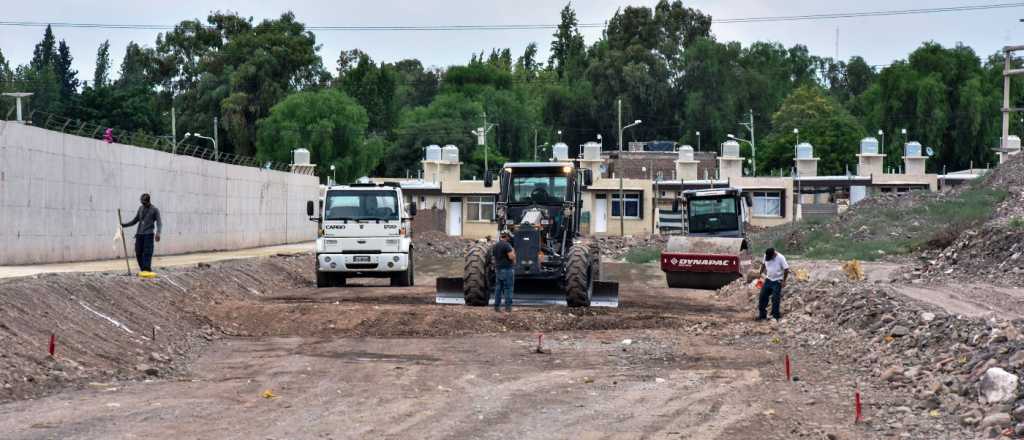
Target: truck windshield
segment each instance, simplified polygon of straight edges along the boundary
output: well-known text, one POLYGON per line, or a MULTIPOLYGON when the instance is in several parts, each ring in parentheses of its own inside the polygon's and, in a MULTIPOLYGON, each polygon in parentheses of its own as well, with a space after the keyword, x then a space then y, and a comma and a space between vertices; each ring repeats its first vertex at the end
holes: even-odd
POLYGON ((324 215, 324 220, 399 220, 399 214, 396 193, 392 191, 356 190, 341 190, 337 191, 327 191, 324 215))
POLYGON ((513 175, 511 182, 512 186, 509 201, 511 203, 535 203, 539 204, 556 203, 562 203, 565 199, 567 184, 567 176, 563 175, 513 175))
POLYGON ((688 204, 688 227, 690 233, 711 233, 731 231, 735 231, 739 229, 740 216, 737 211, 737 201, 733 198, 711 198, 707 199, 698 199, 690 200, 688 204))

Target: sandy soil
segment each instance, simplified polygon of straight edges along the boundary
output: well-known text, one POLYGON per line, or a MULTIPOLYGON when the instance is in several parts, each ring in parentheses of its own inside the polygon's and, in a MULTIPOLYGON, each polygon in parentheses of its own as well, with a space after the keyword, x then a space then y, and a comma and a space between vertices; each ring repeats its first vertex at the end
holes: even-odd
POLYGON ((185 372, 144 381, 110 381, 33 400, 22 400, 0 405, 0 431, 9 439, 92 439, 169 438, 233 439, 358 438, 536 438, 627 439, 638 438, 711 439, 873 438, 871 405, 865 407, 869 423, 853 425, 851 360, 820 358, 812 347, 786 345, 776 324, 754 323, 753 312, 725 303, 708 292, 667 289, 656 265, 606 264, 605 273, 620 280, 622 304, 618 310, 571 310, 563 307, 519 308, 509 315, 484 308, 433 305, 433 276, 455 272, 459 262, 436 259, 416 263, 419 271, 415 288, 391 288, 373 280, 344 288, 282 287, 247 298, 229 294, 209 302, 201 312, 227 336, 206 347, 185 372), (797 382, 786 382, 783 367, 784 354, 791 355, 797 382), (538 332, 544 332, 544 353, 535 353, 538 332))

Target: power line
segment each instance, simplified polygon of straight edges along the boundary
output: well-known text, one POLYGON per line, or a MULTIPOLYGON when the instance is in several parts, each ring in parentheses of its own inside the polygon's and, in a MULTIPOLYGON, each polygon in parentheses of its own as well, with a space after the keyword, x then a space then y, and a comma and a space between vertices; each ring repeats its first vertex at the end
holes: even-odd
MULTIPOLYGON (((1008 3, 894 10, 850 12, 780 16, 749 17, 713 19, 712 24, 725 24, 825 20, 853 18, 912 15, 958 12, 966 12, 1024 7, 1024 2, 1008 3)), ((311 25, 304 28, 310 31, 490 31, 513 30, 551 30, 559 28, 557 24, 494 24, 492 25, 311 25)), ((113 29, 173 31, 175 25, 99 23, 15 21, 0 21, 0 26, 13 27, 42 27, 49 26, 61 28, 113 29)), ((604 28, 606 23, 579 23, 578 28, 604 28)))

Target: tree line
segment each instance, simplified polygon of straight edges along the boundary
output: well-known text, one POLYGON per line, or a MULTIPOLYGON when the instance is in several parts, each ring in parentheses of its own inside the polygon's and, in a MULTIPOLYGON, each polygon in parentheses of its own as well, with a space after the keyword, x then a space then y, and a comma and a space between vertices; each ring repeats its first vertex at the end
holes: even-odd
MULTIPOLYGON (((537 42, 518 50, 497 48, 470 55, 467 64, 434 69, 413 58, 390 63, 378 62, 358 48, 340 52, 332 67, 325 66, 315 35, 290 13, 258 22, 234 13, 213 12, 204 20, 184 20, 150 44, 128 43, 115 77, 108 41, 97 48, 94 78, 82 80, 73 68, 69 45, 47 27, 28 64, 12 67, 0 51, 0 91, 32 91, 29 108, 94 122, 124 132, 170 135, 172 105, 177 115, 177 132, 212 133, 215 116, 222 151, 286 163, 293 148, 308 147, 323 176, 335 164, 339 182, 370 174, 393 176, 416 175, 426 144, 455 144, 461 148, 464 176, 481 176, 485 154, 492 164, 507 160, 532 160, 536 147, 565 141, 575 155, 580 144, 602 137, 607 149, 618 143, 618 103, 621 99, 623 121, 644 120, 624 134, 623 144, 633 140, 672 140, 715 151, 728 134, 750 137, 743 125, 752 115, 757 134, 758 173, 789 173, 797 140, 814 144, 821 173, 840 174, 853 167, 860 138, 883 131, 888 167, 900 166, 904 140, 916 140, 935 151, 930 170, 959 169, 991 163, 999 140, 1003 53, 982 58, 964 44, 948 47, 926 41, 905 59, 877 69, 857 55, 845 61, 812 55, 804 45, 786 47, 774 42, 718 42, 710 32, 713 17, 676 1, 662 0, 654 7, 627 7, 614 13, 600 39, 587 46, 580 34, 575 10, 567 4, 549 44, 551 57, 539 60, 537 42), (496 124, 482 147, 471 131, 485 123, 496 124)), ((13 104, 10 99, 0 102, 0 112, 7 113, 13 104)), ((1013 103, 1021 102, 1024 90, 1013 90, 1013 103)), ((1018 131, 1023 123, 1015 119, 1010 129, 1018 131)))

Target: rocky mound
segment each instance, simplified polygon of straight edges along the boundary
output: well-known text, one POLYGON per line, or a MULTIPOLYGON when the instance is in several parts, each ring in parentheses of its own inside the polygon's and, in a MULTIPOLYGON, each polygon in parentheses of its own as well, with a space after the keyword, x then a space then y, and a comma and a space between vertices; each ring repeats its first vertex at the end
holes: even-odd
POLYGON ((992 216, 981 225, 962 231, 950 245, 941 251, 924 253, 921 260, 925 261, 923 272, 928 276, 975 281, 984 280, 998 284, 1019 285, 1024 282, 1024 156, 1019 155, 997 167, 978 184, 984 187, 1007 192, 1005 199, 997 205, 992 216))
MULTIPOLYGON (((872 427, 893 436, 909 432, 911 438, 935 438, 936 430, 946 433, 952 438, 995 438, 1002 432, 1024 434, 1024 397, 1019 388, 1020 376, 1024 371, 1024 337, 1018 329, 1024 322, 954 316, 932 306, 911 300, 897 293, 885 281, 865 282, 832 279, 790 284, 783 305, 784 320, 776 326, 784 344, 794 344, 821 352, 837 359, 858 359, 856 370, 850 372, 851 381, 857 381, 866 396, 888 394, 901 396, 885 402, 872 401, 872 427), (891 393, 873 392, 883 388, 891 393)), ((754 309, 756 291, 740 281, 720 290, 719 294, 754 309)))

